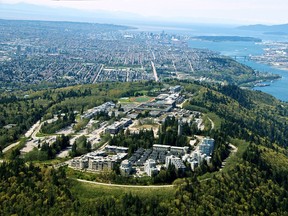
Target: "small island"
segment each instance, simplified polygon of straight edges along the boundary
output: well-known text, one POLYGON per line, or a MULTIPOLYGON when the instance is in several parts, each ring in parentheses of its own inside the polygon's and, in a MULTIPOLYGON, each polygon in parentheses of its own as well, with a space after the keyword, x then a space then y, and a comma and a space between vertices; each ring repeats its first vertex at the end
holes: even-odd
POLYGON ((250 37, 233 36, 197 36, 192 38, 196 39, 209 41, 218 42, 229 41, 233 41, 250 42, 262 42, 262 40, 258 38, 250 37))

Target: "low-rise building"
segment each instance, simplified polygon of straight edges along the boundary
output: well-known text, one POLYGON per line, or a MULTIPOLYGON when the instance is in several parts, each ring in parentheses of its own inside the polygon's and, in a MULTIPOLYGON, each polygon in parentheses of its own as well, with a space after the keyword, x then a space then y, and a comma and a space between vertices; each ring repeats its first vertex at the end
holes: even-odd
POLYGON ((117 146, 112 146, 108 145, 105 147, 105 151, 109 152, 110 153, 126 153, 128 152, 128 148, 127 147, 117 146))
POLYGON ((183 155, 188 152, 189 148, 190 147, 184 146, 186 147, 171 146, 170 151, 171 154, 176 155, 183 155))
POLYGON ((167 156, 166 159, 165 164, 166 168, 168 168, 170 164, 174 166, 175 167, 177 171, 182 171, 183 173, 186 169, 186 167, 181 159, 173 155, 169 156, 167 156))
POLYGON ((73 158, 70 162, 70 166, 74 168, 83 169, 87 169, 95 171, 113 170, 115 164, 120 162, 122 160, 127 156, 127 153, 118 153, 115 155, 108 155, 104 152, 100 151, 101 152, 96 151, 87 154, 80 157, 73 158))
POLYGON ((181 86, 179 85, 177 85, 173 87, 168 88, 170 89, 168 90, 172 93, 180 92, 181 90, 181 86))
POLYGON ((119 121, 115 122, 111 125, 108 126, 105 131, 107 133, 113 134, 117 134, 119 131, 125 127, 128 127, 131 123, 132 125, 132 120, 127 118, 123 118, 119 121))
POLYGON ((155 144, 153 145, 153 149, 154 151, 163 152, 169 152, 173 155, 182 155, 188 152, 189 148, 190 147, 184 146, 186 147, 171 146, 169 145, 155 144))
POLYGON ((106 127, 105 132, 108 133, 112 134, 116 134, 123 128, 120 122, 117 122, 113 123, 113 124, 106 127))
POLYGON ((121 118, 120 123, 121 121, 121 123, 124 127, 128 127, 129 125, 133 123, 131 119, 129 118, 121 118))
POLYGON ((115 107, 115 104, 112 102, 107 102, 101 105, 88 110, 80 117, 83 119, 91 118, 101 112, 108 112, 115 107))
POLYGON ((99 158, 90 158, 89 160, 88 169, 93 170, 101 171, 108 170, 106 171, 111 170, 115 167, 114 166, 116 161, 112 160, 113 159, 99 158))
POLYGON ((168 94, 160 94, 154 99, 157 100, 164 100, 170 95, 168 94))
POLYGON ((200 144, 199 147, 199 149, 202 154, 206 154, 208 157, 208 155, 212 155, 214 148, 214 139, 210 138, 204 138, 200 144))
POLYGON ((70 163, 70 166, 76 168, 80 169, 84 169, 88 168, 88 158, 84 157, 79 157, 72 159, 70 163))
POLYGON ((161 113, 163 112, 159 111, 150 111, 149 114, 151 117, 157 117, 161 116, 161 113))
POLYGON ((153 150, 160 151, 170 151, 171 146, 169 145, 154 144, 153 146, 153 150))

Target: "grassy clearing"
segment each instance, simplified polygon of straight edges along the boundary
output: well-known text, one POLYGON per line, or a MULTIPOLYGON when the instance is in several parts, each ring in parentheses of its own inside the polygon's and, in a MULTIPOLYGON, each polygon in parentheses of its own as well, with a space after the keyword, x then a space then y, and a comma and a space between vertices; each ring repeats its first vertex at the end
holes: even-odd
POLYGON ((155 124, 157 123, 154 124, 150 124, 136 125, 132 128, 130 128, 131 130, 136 129, 138 130, 143 129, 145 130, 146 129, 150 130, 152 128, 154 130, 158 130, 159 126, 159 124, 155 124))
POLYGON ((209 121, 209 117, 205 114, 202 119, 203 119, 204 129, 206 131, 211 131, 212 128, 212 124, 210 120, 209 121))
POLYGON ((184 105, 183 103, 183 108, 188 110, 201 112, 204 113, 209 113, 209 110, 205 108, 194 105, 188 104, 190 103, 185 103, 184 105))
POLYGON ((39 131, 36 135, 36 137, 41 138, 52 136, 59 136, 59 134, 55 133, 51 134, 47 134, 40 132, 39 131))
POLYGON ((80 200, 90 200, 94 198, 95 199, 101 197, 110 197, 108 196, 116 197, 120 197, 124 195, 126 193, 130 193, 138 196, 145 199, 149 197, 155 196, 161 199, 166 199, 170 197, 173 197, 175 190, 173 187, 169 188, 127 188, 113 187, 101 185, 97 185, 89 183, 79 182, 76 180, 71 179, 72 185, 71 190, 72 194, 76 195, 80 200))
POLYGON ((126 98, 121 98, 118 100, 120 104, 121 103, 134 103, 130 101, 130 98, 128 98, 124 97, 126 98))
POLYGON ((62 163, 68 160, 68 158, 56 158, 51 160, 37 161, 33 161, 33 164, 40 167, 49 166, 47 167, 51 166, 58 165, 56 164, 62 163))
POLYGON ((221 125, 221 118, 217 115, 214 113, 209 112, 208 114, 207 112, 207 116, 214 122, 214 130, 219 130, 221 125))
POLYGON ((131 100, 137 102, 138 103, 142 103, 150 101, 154 98, 146 96, 145 96, 141 96, 139 97, 131 98, 131 100))
POLYGON ((233 139, 232 138, 231 143, 238 148, 237 152, 235 153, 230 153, 230 155, 226 162, 226 164, 224 168, 223 167, 222 172, 226 172, 230 170, 234 169, 235 166, 240 162, 241 162, 243 154, 246 150, 249 144, 246 141, 238 139, 233 139))
POLYGON ((153 97, 144 96, 140 96, 138 97, 134 97, 124 98, 120 98, 119 101, 121 103, 144 103, 150 101, 154 99, 153 97))
POLYGON ((202 182, 203 181, 210 179, 215 175, 221 171, 217 171, 219 172, 208 173, 210 172, 205 173, 204 175, 200 176, 197 177, 198 181, 202 182))

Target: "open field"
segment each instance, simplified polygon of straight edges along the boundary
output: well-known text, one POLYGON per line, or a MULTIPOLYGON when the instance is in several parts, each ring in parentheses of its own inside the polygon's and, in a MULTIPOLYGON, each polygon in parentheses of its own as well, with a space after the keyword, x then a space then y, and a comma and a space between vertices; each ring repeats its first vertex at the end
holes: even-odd
POLYGON ((154 98, 152 97, 144 96, 140 96, 138 97, 134 97, 124 98, 120 98, 119 101, 121 103, 143 103, 148 102, 154 100, 154 98))
POLYGON ((222 171, 227 172, 225 171, 232 170, 233 170, 238 163, 242 160, 243 155, 247 148, 249 144, 249 143, 243 140, 237 139, 232 139, 231 142, 233 145, 237 147, 237 151, 236 153, 231 155, 227 161, 225 165, 225 166, 222 171))
POLYGON ((130 193, 134 195, 136 195, 140 197, 145 198, 153 196, 157 196, 158 198, 162 198, 164 199, 169 197, 173 197, 175 190, 173 187, 159 188, 141 188, 113 187, 102 185, 93 184, 84 182, 79 182, 76 180, 71 179, 72 185, 73 185, 71 189, 73 194, 75 194, 81 199, 90 199, 108 196, 120 197, 126 193, 130 193))

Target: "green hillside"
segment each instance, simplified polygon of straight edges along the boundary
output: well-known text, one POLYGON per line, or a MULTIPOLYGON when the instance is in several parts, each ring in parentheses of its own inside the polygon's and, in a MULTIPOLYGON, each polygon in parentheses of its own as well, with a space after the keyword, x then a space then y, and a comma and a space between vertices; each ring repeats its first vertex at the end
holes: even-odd
MULTIPOLYGON (((62 169, 55 169, 50 166, 49 162, 26 165, 15 153, 9 158, 15 158, 0 165, 0 215, 60 215, 90 215, 288 215, 288 104, 279 101, 269 95, 256 91, 244 90, 236 86, 228 86, 205 84, 195 82, 170 80, 163 84, 151 82, 123 83, 110 83, 70 87, 58 89, 44 90, 40 92, 15 92, 1 95, 0 105, 6 117, 1 117, 0 143, 3 148, 10 142, 16 141, 25 131, 29 127, 43 116, 47 118, 60 111, 71 110, 80 112, 109 100, 116 101, 120 98, 134 96, 139 92, 146 91, 147 95, 151 96, 166 86, 171 85, 182 85, 187 99, 184 108, 191 110, 199 110, 215 121, 215 128, 205 131, 207 136, 222 138, 236 147, 238 151, 232 152, 226 160, 226 165, 221 169, 213 169, 208 166, 201 166, 199 170, 188 177, 176 180, 173 187, 158 189, 148 188, 124 188, 118 187, 114 189, 109 186, 95 185, 78 181, 69 177, 69 173, 62 169), (31 118, 31 122, 24 129, 22 118, 31 118), (9 129, 2 129, 5 125, 13 123, 17 125, 9 129)), ((214 153, 221 158, 221 150, 214 153)))

